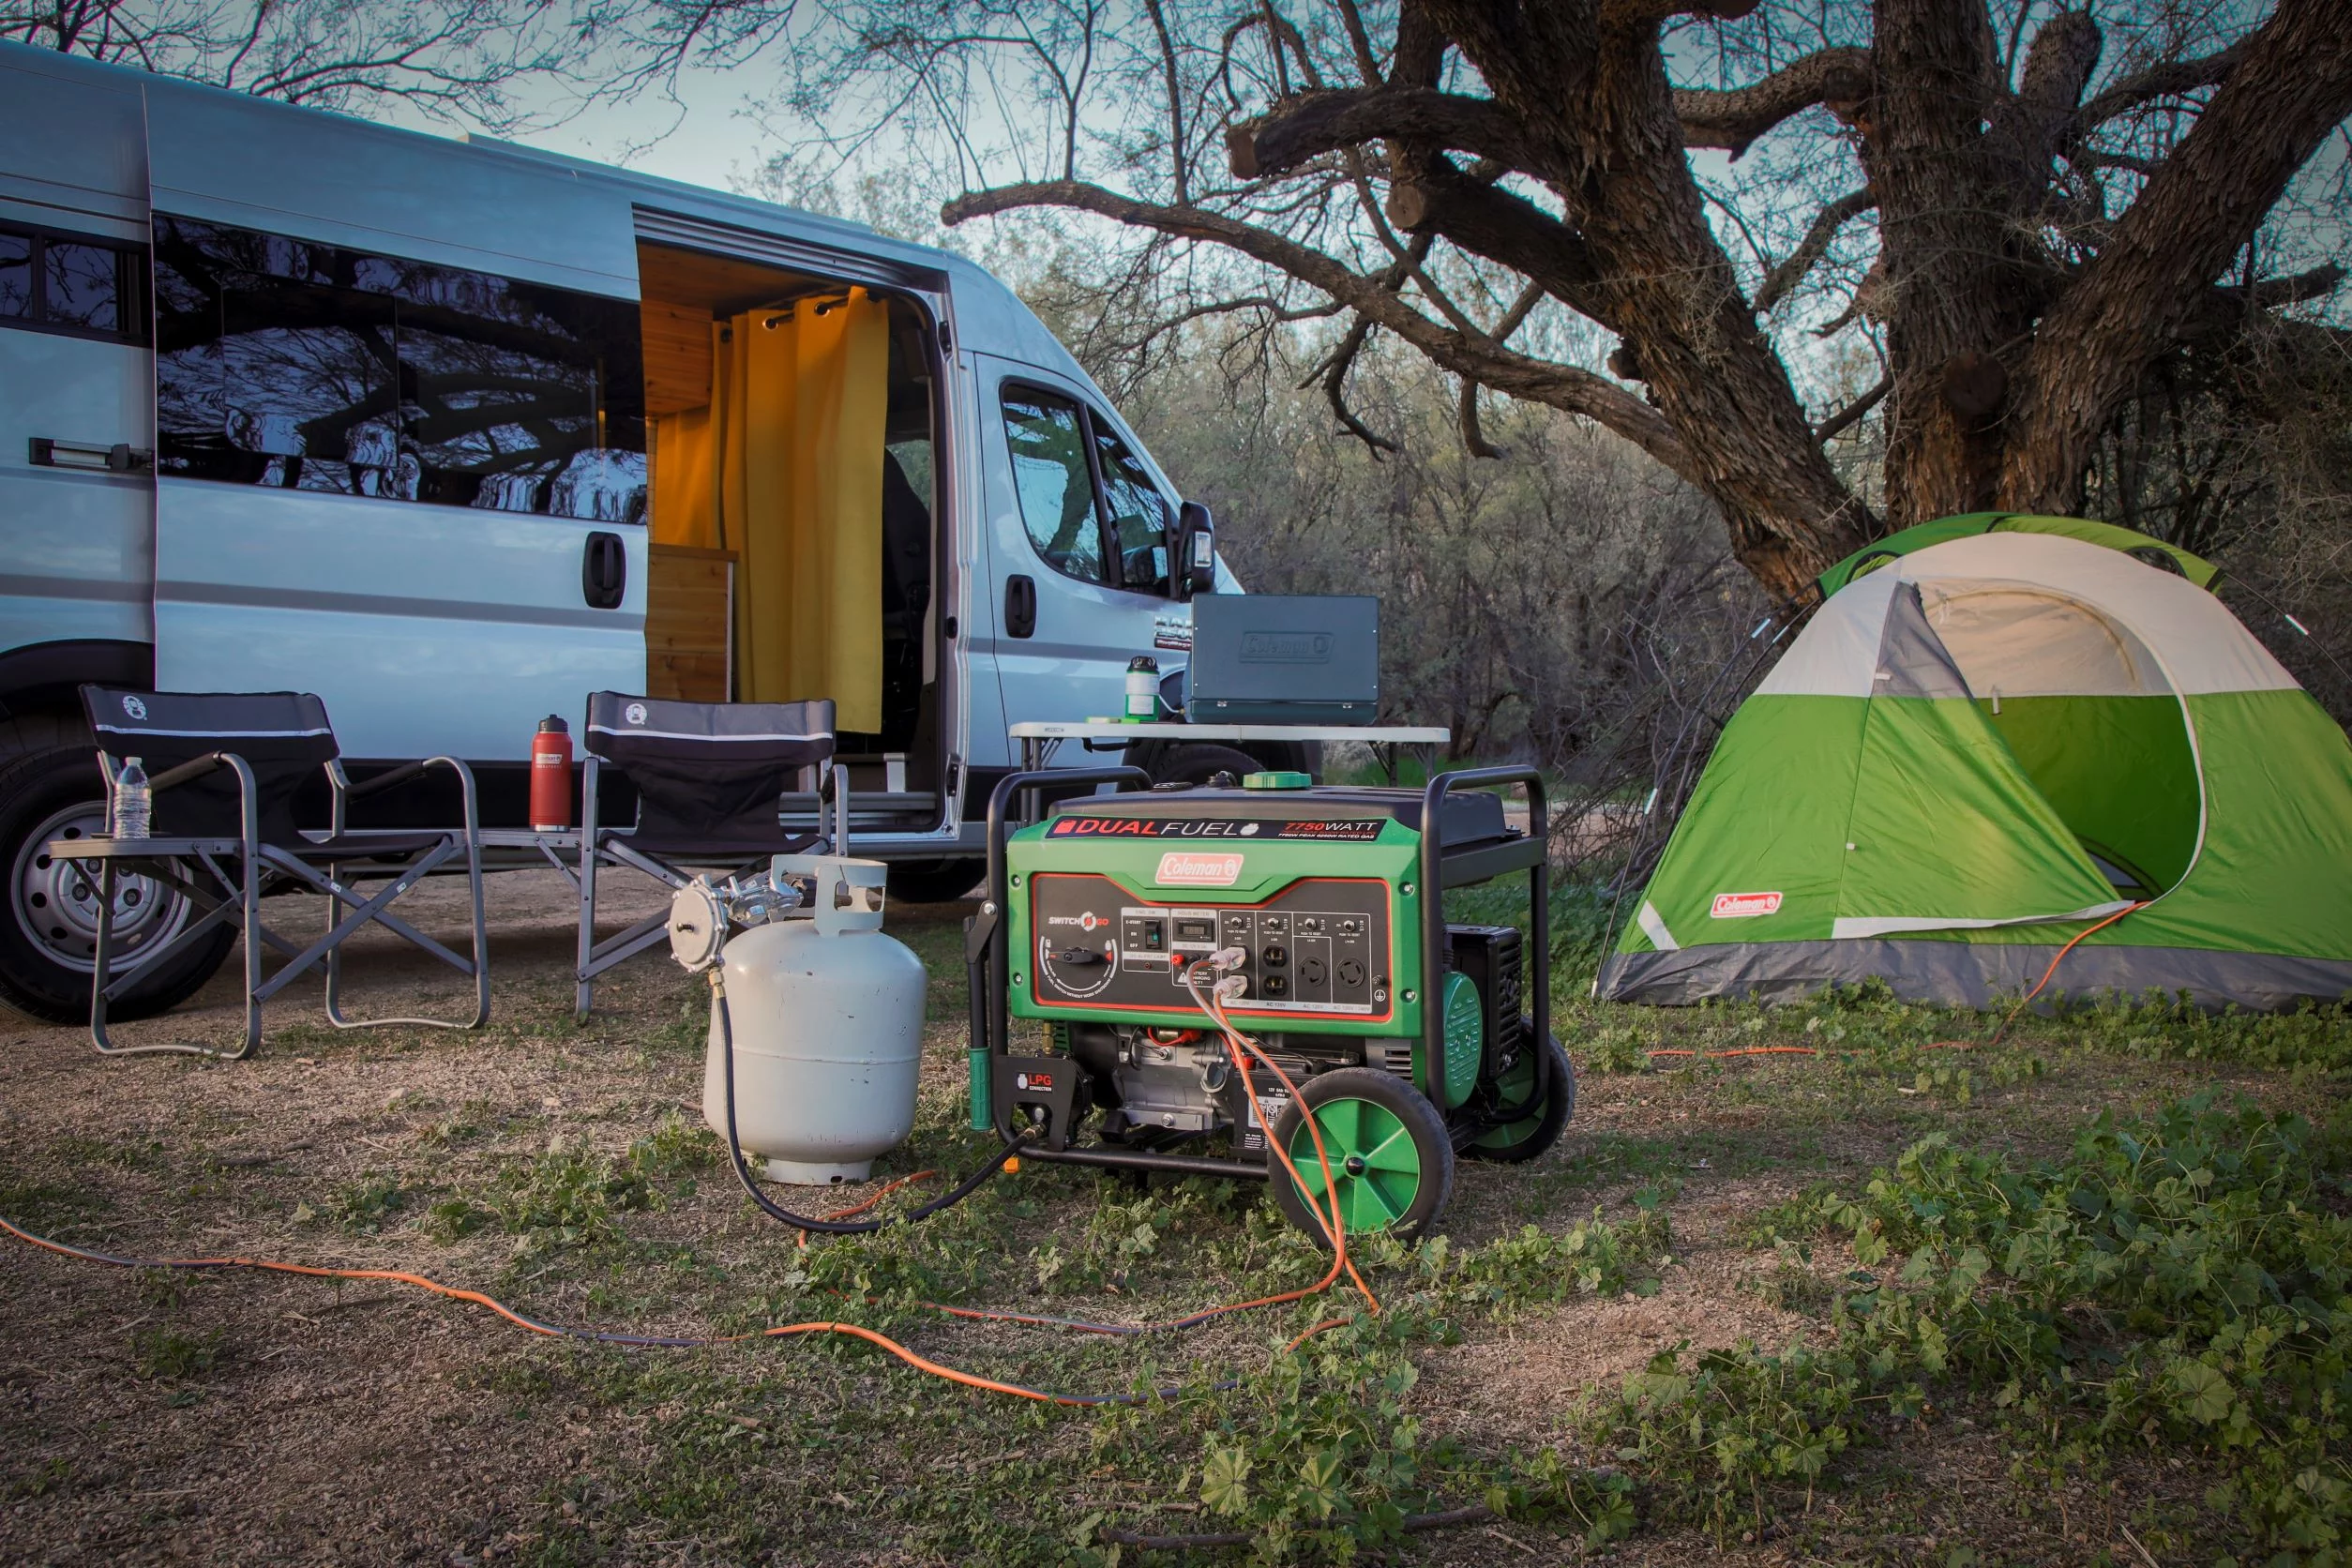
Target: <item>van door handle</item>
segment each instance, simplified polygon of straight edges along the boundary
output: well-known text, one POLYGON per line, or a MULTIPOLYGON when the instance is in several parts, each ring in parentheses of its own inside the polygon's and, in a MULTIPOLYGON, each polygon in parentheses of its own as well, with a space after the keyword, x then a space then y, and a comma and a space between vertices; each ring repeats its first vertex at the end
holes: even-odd
POLYGON ((1004 616, 1006 631, 1009 637, 1025 639, 1033 635, 1036 624, 1037 601, 1035 583, 1030 576, 1015 574, 1006 580, 1004 616))
POLYGON ((591 609, 609 610, 619 608, 625 596, 626 582, 626 550, 620 535, 601 531, 589 534, 585 542, 582 569, 582 584, 584 599, 591 609))

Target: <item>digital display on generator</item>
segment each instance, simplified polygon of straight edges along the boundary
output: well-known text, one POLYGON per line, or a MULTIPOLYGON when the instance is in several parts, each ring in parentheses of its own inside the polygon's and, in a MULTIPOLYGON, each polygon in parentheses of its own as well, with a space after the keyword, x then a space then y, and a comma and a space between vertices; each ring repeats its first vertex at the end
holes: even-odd
POLYGON ((1184 967, 1225 947, 1248 955, 1240 972, 1250 982, 1246 994, 1228 1005, 1230 1012, 1378 1020, 1391 1015, 1393 949, 1387 883, 1374 879, 1303 878, 1262 904, 1143 904, 1108 877, 1076 873, 1038 873, 1030 878, 1031 927, 1034 939, 1032 997, 1042 1007, 1100 1012, 1162 1012, 1196 1018, 1200 1015, 1183 983, 1184 967))

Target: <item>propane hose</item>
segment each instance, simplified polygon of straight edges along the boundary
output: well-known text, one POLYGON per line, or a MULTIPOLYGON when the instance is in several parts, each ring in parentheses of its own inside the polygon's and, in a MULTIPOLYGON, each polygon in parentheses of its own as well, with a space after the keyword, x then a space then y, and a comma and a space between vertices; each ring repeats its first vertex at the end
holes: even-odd
POLYGON ((738 1140, 733 1044, 731 1013, 720 965, 707 970, 720 1027, 727 1151, 732 1168, 745 1191, 763 1213, 804 1232, 840 1235, 875 1233, 890 1226, 918 1222, 962 1201, 1001 1171, 1030 1139, 1024 1133, 1007 1138, 993 1157, 943 1195, 906 1214, 869 1220, 831 1219, 798 1214, 777 1204, 761 1191, 744 1156, 738 1140))

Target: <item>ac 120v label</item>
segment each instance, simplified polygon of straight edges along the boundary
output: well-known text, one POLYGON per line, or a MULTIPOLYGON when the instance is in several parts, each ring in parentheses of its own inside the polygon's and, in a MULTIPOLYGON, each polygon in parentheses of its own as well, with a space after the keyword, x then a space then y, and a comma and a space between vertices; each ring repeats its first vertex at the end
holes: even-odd
POLYGON ((1046 831, 1048 838, 1127 838, 1131 839, 1211 838, 1369 843, 1378 840, 1383 819, 1208 819, 1191 820, 1100 816, 1068 816, 1056 819, 1046 831))

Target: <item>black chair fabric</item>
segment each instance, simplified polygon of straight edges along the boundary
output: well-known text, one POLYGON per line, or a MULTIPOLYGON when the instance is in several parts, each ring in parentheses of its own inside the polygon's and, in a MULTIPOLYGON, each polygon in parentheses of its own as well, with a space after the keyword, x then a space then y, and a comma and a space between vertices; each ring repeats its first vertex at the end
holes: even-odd
MULTIPOLYGON (((243 759, 253 772, 260 842, 307 852, 315 847, 299 835, 293 810, 294 794, 321 768, 340 755, 323 701, 315 695, 296 692, 211 694, 154 692, 92 686, 81 688, 85 710, 100 747, 119 759, 137 756, 151 778, 185 762, 217 752, 232 752, 243 759)), ((242 834, 240 789, 234 772, 224 768, 155 795, 153 831, 159 837, 236 837, 242 834)))
POLYGON ((702 704, 598 691, 590 695, 584 749, 624 772, 638 790, 640 806, 631 845, 646 853, 685 857, 771 850, 787 841, 779 823, 780 798, 799 769, 823 762, 835 751, 834 705, 829 699, 792 703, 702 704))

